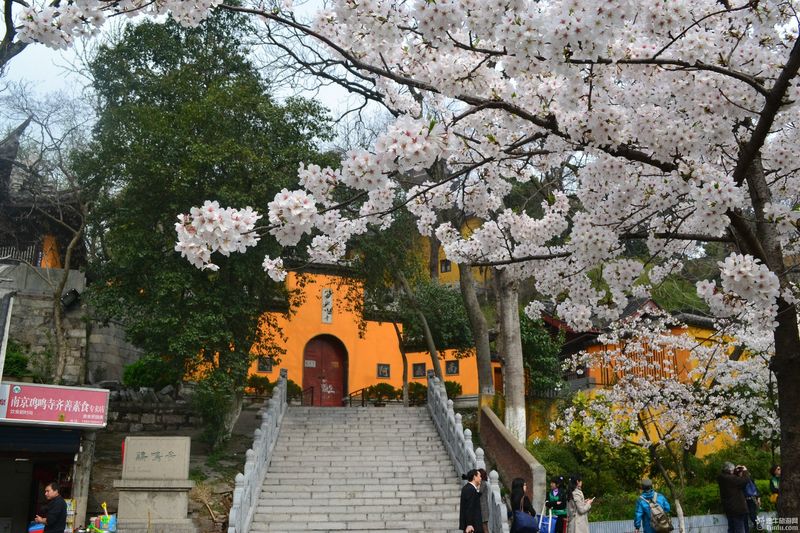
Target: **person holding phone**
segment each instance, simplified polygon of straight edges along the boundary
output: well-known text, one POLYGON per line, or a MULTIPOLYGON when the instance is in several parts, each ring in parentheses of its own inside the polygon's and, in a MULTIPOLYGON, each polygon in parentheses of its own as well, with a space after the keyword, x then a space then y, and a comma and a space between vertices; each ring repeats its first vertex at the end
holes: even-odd
POLYGON ((588 514, 591 508, 594 498, 585 499, 582 489, 582 476, 575 474, 569 478, 569 485, 567 491, 567 513, 568 517, 567 528, 567 533, 589 533, 589 527, 588 514))

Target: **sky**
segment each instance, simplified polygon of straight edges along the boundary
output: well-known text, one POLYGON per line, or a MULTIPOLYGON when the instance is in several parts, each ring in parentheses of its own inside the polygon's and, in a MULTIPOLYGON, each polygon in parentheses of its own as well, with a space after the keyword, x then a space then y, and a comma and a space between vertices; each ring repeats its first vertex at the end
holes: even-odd
POLYGON ((6 69, 4 82, 23 82, 29 85, 37 94, 44 94, 49 92, 72 91, 83 87, 87 81, 76 74, 67 70, 70 63, 76 61, 77 57, 75 50, 63 51, 56 51, 39 44, 32 44, 17 56, 11 60, 6 69))
MULTIPOLYGON (((74 48, 63 50, 54 50, 37 43, 31 44, 8 64, 3 81, 14 83, 26 83, 33 92, 40 97, 55 92, 80 93, 88 84, 88 80, 75 71, 74 65, 80 65, 79 59, 85 48, 94 46, 97 42, 93 39, 79 41, 74 48)), ((348 99, 346 91, 337 87, 327 87, 316 93, 301 93, 304 97, 316 99, 332 111, 333 116, 337 116, 353 105, 353 101, 348 99)), ((310 18, 322 4, 322 0, 311 0, 302 4, 299 9, 302 17, 310 18)), ((288 96, 297 93, 294 89, 286 87, 276 89, 278 98, 288 96)), ((299 1, 294 5, 301 5, 299 1)))

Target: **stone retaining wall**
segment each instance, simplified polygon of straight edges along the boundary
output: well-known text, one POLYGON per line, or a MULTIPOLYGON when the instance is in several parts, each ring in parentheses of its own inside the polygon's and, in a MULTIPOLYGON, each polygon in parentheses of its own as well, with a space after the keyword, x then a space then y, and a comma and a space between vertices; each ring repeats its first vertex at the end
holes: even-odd
POLYGON ((124 367, 138 360, 142 356, 142 351, 127 341, 122 326, 113 322, 106 325, 93 321, 88 325, 88 338, 86 379, 88 383, 97 383, 107 380, 121 381, 124 367))
POLYGON ((144 431, 152 431, 190 429, 200 427, 202 420, 198 415, 194 414, 188 401, 184 399, 175 399, 165 394, 156 393, 150 389, 135 390, 131 389, 111 391, 111 399, 109 403, 108 426, 109 431, 121 433, 134 433, 144 431))
MULTIPOLYGON (((40 369, 33 372, 49 375, 55 369, 55 340, 53 336, 53 297, 45 294, 28 292, 20 292, 15 296, 9 331, 10 337, 23 345, 24 349, 33 356, 29 366, 40 369), (50 371, 43 370, 48 366, 50 371)), ((63 319, 68 355, 64 373, 64 382, 68 384, 77 384, 83 382, 82 375, 83 370, 82 366, 86 343, 86 327, 83 321, 83 313, 79 307, 64 313, 63 319)))
MULTIPOLYGON (((119 324, 111 323, 104 325, 94 321, 87 321, 87 311, 84 305, 77 305, 64 312, 63 319, 68 354, 63 381, 67 384, 97 383, 104 380, 121 380, 124 367, 138 360, 143 352, 126 341, 124 330, 119 324)), ((57 283, 64 270, 36 268, 25 265, 18 265, 3 274, 12 280, 11 286, 16 292, 9 334, 11 338, 23 345, 26 351, 35 357, 30 366, 39 368, 38 373, 47 376, 53 374, 43 371, 49 361, 52 373, 55 363, 55 351, 52 283, 57 283)), ((87 288, 84 274, 76 270, 70 270, 64 292, 73 289, 82 294, 87 288)))

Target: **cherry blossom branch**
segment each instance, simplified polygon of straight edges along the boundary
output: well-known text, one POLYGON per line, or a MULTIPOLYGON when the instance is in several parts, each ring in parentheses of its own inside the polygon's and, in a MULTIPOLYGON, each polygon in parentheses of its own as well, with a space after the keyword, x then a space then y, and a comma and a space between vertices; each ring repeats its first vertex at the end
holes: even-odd
POLYGON ((765 103, 759 115, 759 119, 749 141, 741 147, 736 167, 733 172, 733 178, 737 185, 741 185, 744 181, 748 171, 754 159, 760 151, 768 135, 785 96, 791 80, 796 77, 800 66, 800 39, 796 39, 787 62, 784 66, 772 89, 765 94, 765 103))
POLYGON ((699 60, 693 63, 686 61, 671 59, 646 58, 624 59, 599 58, 595 59, 578 59, 570 58, 565 62, 578 65, 635 65, 670 66, 692 71, 697 70, 713 72, 719 74, 744 82, 763 96, 767 97, 770 93, 757 78, 751 75, 731 69, 721 67, 703 62, 699 60))
POLYGON ((752 0, 740 6, 732 9, 728 3, 724 1, 723 5, 726 9, 710 13, 695 21, 683 30, 668 43, 653 55, 653 59, 657 58, 675 43, 679 40, 691 30, 707 20, 718 15, 731 13, 743 10, 757 6, 759 0, 752 0))
POLYGON ((4 0, 4 12, 5 34, 0 44, 0 68, 26 48, 29 43, 15 42, 16 30, 13 18, 13 5, 16 0, 4 0))
MULTIPOLYGON (((441 93, 434 85, 406 76, 400 75, 390 70, 361 61, 348 51, 325 36, 304 25, 273 13, 269 13, 261 10, 224 4, 223 9, 256 15, 289 26, 316 39, 325 44, 352 63, 355 68, 369 72, 403 85, 435 94, 441 93)), ((569 134, 560 130, 554 116, 543 117, 529 112, 517 106, 505 101, 482 98, 466 94, 459 94, 454 97, 470 105, 479 106, 489 109, 499 109, 524 119, 570 142, 576 143, 569 134)), ((662 162, 651 156, 634 148, 622 145, 615 147, 602 145, 597 147, 615 157, 622 157, 630 160, 644 163, 666 172, 671 172, 678 169, 677 165, 673 163, 662 162)))

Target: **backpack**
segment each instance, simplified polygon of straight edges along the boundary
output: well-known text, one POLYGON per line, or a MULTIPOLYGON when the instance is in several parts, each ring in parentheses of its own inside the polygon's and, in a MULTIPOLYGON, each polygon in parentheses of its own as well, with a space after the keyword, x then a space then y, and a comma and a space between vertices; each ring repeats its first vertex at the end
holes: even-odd
POLYGON ((759 495, 757 488, 755 484, 752 480, 748 480, 748 482, 744 488, 744 493, 747 498, 753 498, 759 495))
POLYGON ((648 504, 650 512, 650 525, 654 532, 659 533, 668 533, 674 529, 670 517, 657 502, 657 498, 658 494, 654 491, 652 500, 648 500, 642 496, 640 497, 648 504))

